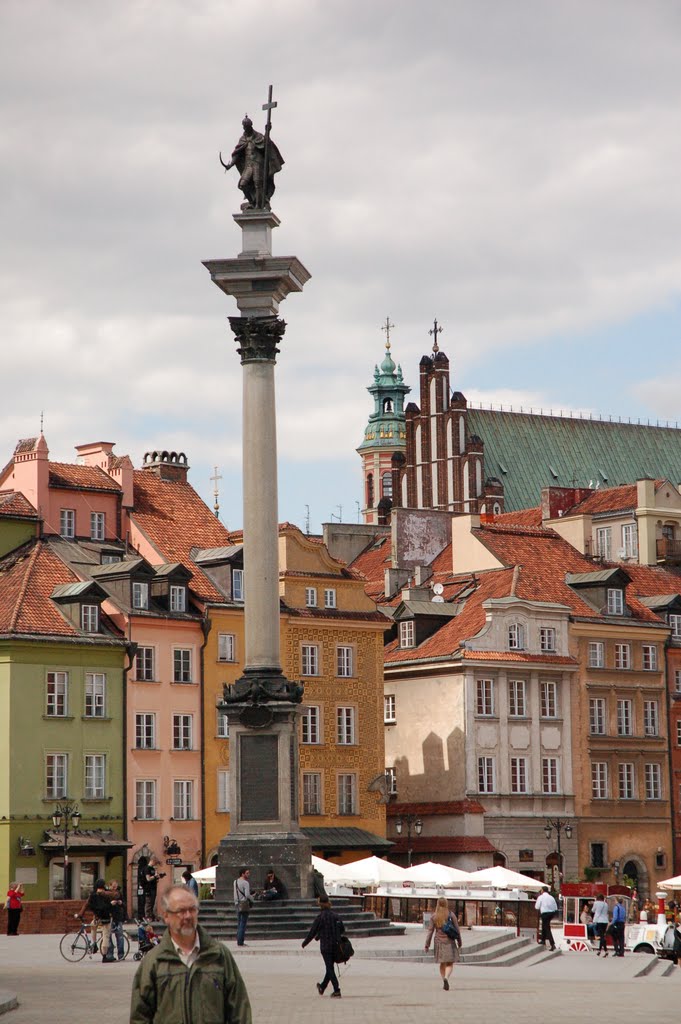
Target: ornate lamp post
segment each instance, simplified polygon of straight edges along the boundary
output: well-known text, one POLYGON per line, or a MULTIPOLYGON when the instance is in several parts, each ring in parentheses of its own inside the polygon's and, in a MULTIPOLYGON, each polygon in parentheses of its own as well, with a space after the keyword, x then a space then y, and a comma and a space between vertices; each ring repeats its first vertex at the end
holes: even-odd
POLYGON ((398 835, 402 834, 405 822, 407 827, 408 861, 408 867, 412 866, 412 850, 411 846, 412 832, 412 828, 417 836, 421 835, 423 827, 423 823, 418 815, 407 814, 396 819, 395 824, 395 829, 398 835))
POLYGON ((78 829, 80 822, 81 814, 77 804, 58 804, 52 815, 53 827, 58 831, 63 830, 64 864, 64 899, 70 899, 71 895, 70 872, 69 873, 68 852, 69 821, 73 831, 78 829))
POLYGON ((561 848, 561 835, 564 831, 566 839, 571 839, 572 835, 572 826, 567 820, 559 819, 548 819, 544 828, 545 834, 548 841, 552 839, 553 832, 555 831, 556 837, 556 852, 558 856, 558 893, 561 889, 563 876, 563 864, 561 848))

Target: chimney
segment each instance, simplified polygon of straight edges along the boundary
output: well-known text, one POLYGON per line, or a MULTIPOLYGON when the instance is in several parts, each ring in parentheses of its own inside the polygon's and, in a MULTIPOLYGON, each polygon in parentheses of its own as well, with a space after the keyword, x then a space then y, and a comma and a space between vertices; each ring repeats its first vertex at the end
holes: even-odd
POLYGON ((11 480, 12 488, 23 495, 34 506, 41 516, 45 517, 48 513, 49 466, 49 450, 44 436, 42 432, 38 437, 20 440, 15 449, 13 456, 13 470, 11 480))
POLYGON ((189 467, 186 454, 182 452, 164 451, 145 452, 142 469, 157 475, 162 481, 187 483, 187 476, 189 467))

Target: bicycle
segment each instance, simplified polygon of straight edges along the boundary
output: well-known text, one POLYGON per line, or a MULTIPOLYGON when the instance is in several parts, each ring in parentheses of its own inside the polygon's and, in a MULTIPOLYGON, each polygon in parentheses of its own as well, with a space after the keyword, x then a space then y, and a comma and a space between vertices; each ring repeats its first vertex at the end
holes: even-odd
MULTIPOLYGON (((67 931, 61 938, 59 947, 62 957, 69 962, 79 962, 87 955, 91 957, 98 952, 99 946, 91 941, 89 931, 90 925, 86 923, 84 919, 80 917, 80 928, 76 931, 67 931)), ((124 951, 122 959, 126 958, 130 949, 130 941, 127 933, 123 932, 124 944, 124 951)))

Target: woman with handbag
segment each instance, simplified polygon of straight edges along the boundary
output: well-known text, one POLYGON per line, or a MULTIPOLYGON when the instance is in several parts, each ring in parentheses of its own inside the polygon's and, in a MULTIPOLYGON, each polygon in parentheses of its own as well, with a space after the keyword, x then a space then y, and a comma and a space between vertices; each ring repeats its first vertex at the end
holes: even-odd
POLYGON ((459 961, 459 951, 462 944, 460 931, 456 915, 449 909, 448 900, 441 896, 437 901, 436 910, 431 916, 424 949, 427 953, 434 935, 434 957, 439 966, 444 990, 449 990, 449 980, 455 962, 459 961))
POLYGON ((317 989, 320 995, 324 995, 327 985, 331 983, 333 990, 331 998, 341 998, 341 993, 339 983, 335 970, 335 958, 338 941, 345 930, 344 924, 338 915, 331 910, 331 904, 327 896, 327 900, 319 900, 320 912, 314 920, 302 945, 304 949, 314 938, 320 942, 320 952, 325 964, 326 972, 322 982, 317 984, 317 989))

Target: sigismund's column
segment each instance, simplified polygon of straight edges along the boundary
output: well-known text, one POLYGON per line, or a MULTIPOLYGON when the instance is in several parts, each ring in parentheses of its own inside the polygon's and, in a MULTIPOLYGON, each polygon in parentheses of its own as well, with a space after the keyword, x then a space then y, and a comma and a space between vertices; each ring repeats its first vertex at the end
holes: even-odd
POLYGON ((311 846, 300 829, 298 815, 298 719, 301 712, 302 684, 285 679, 280 664, 279 583, 275 363, 286 325, 278 316, 280 302, 291 292, 301 292, 310 275, 297 258, 272 256, 272 230, 281 223, 268 206, 274 189, 273 176, 284 163, 270 136, 271 89, 265 136, 255 132, 248 116, 243 121, 244 132, 225 168, 237 166, 246 202, 234 219, 242 231, 242 251, 234 258, 204 262, 216 286, 236 300, 240 315, 229 319, 243 367, 243 504, 245 628, 245 666, 243 676, 231 686, 225 686, 223 699, 217 706, 228 714, 230 739, 230 833, 221 841, 216 881, 219 898, 231 899, 233 882, 241 866, 251 867, 251 885, 259 888, 270 865, 287 886, 290 897, 311 897, 311 846))

